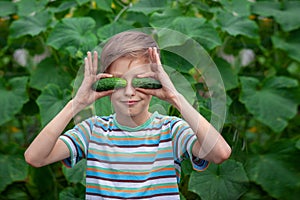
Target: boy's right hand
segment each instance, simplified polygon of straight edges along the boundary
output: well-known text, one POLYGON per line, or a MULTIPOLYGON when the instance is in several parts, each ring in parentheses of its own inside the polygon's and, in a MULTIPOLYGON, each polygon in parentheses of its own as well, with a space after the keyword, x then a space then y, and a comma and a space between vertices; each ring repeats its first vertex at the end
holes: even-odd
POLYGON ((98 62, 98 54, 95 50, 92 57, 92 52, 87 52, 87 56, 84 61, 85 65, 84 74, 84 78, 74 98, 73 99, 73 107, 75 106, 76 110, 80 111, 98 99, 102 97, 107 96, 113 93, 113 90, 105 91, 101 92, 97 92, 92 89, 92 85, 98 80, 102 78, 106 78, 111 77, 113 76, 110 74, 103 73, 97 74, 98 62))

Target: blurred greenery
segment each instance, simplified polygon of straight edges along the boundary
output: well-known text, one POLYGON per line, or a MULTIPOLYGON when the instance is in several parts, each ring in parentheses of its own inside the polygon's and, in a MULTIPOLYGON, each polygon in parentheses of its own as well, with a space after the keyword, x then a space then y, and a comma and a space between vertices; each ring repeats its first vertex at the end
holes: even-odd
MULTIPOLYGON (((202 46, 216 65, 224 83, 226 94, 226 116, 225 123, 222 127, 222 134, 234 150, 230 159, 219 165, 211 164, 205 172, 193 172, 189 161, 183 162, 182 167, 183 172, 180 185, 181 198, 189 200, 199 199, 208 200, 232 200, 236 199, 249 200, 264 199, 297 200, 300 195, 300 167, 298 162, 300 153, 300 88, 299 84, 300 76, 300 1, 282 0, 175 0, 65 0, 59 1, 37 0, 1 1, 0 3, 0 194, 0 200, 17 199, 84 199, 85 181, 84 160, 72 169, 66 169, 60 162, 41 168, 33 168, 24 161, 23 153, 33 139, 47 122, 71 99, 79 80, 79 76, 85 52, 93 49, 113 35, 122 31, 138 28, 167 29, 177 31, 191 38, 202 46)), ((194 94, 188 95, 193 104, 208 119, 214 115, 211 105, 212 98, 203 71, 195 70, 196 64, 169 51, 162 51, 162 63, 179 73, 174 77, 184 77, 194 90, 194 94)), ((164 35, 163 31, 156 35, 161 47, 186 45, 187 40, 169 35, 164 35)), ((168 104, 159 104, 154 98, 153 109, 159 109, 166 114, 179 114, 168 104)), ((94 105, 105 114, 112 113, 110 104, 104 99, 94 105)), ((96 111, 88 107, 68 127, 73 126, 76 121, 96 111)))

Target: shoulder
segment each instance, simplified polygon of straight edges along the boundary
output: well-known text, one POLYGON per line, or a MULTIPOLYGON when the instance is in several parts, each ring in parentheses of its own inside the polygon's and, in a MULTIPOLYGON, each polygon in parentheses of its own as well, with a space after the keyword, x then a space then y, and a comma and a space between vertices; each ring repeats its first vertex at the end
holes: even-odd
POLYGON ((86 119, 78 123, 77 126, 82 126, 82 125, 91 127, 98 126, 108 126, 108 125, 113 123, 113 115, 108 115, 110 116, 93 116, 86 119))
POLYGON ((177 124, 178 125, 188 125, 186 121, 185 120, 181 118, 176 116, 164 115, 157 112, 155 112, 154 115, 155 115, 154 119, 159 122, 165 124, 170 124, 170 126, 173 126, 177 124))

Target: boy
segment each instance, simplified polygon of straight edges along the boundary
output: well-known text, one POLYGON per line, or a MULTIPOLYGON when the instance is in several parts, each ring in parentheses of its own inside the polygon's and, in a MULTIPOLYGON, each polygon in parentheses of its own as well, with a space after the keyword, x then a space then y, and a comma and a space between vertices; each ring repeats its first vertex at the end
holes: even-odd
POLYGON ((39 134, 25 152, 25 160, 33 166, 39 167, 62 160, 65 165, 72 167, 83 158, 87 158, 86 181, 86 199, 179 199, 178 183, 180 172, 180 163, 185 155, 191 159, 194 169, 201 171, 207 167, 209 162, 220 163, 229 158, 232 150, 223 138, 187 101, 176 89, 162 66, 160 61, 157 44, 150 36, 141 32, 128 31, 116 35, 104 46, 100 60, 103 73, 97 74, 98 58, 97 51, 92 54, 88 52, 85 61, 85 69, 83 81, 75 96, 47 126, 39 134), (105 96, 110 96, 115 113, 109 116, 94 116, 78 124, 72 129, 61 135, 66 126, 77 113, 98 99, 105 96), (148 111, 150 100, 153 95, 170 103, 178 109, 185 120, 176 117, 160 115, 156 112, 152 113, 148 111), (119 77, 126 79, 127 83, 126 87, 108 91, 96 92, 91 89, 93 83, 102 78, 119 77), (134 88, 130 82, 136 77, 151 77, 161 81, 162 89, 150 89, 134 88))

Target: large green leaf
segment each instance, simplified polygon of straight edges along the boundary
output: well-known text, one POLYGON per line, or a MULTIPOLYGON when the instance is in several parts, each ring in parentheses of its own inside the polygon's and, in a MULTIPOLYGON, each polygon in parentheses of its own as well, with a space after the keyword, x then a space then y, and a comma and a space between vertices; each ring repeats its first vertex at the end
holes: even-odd
POLYGON ((250 10, 252 2, 248 0, 230 0, 232 1, 224 0, 220 0, 220 2, 225 10, 230 13, 231 13, 235 15, 241 16, 245 16, 247 17, 251 14, 250 10))
POLYGON ((95 29, 95 24, 96 24, 94 19, 89 17, 78 17, 74 18, 64 18, 60 23, 56 24, 56 25, 53 30, 50 34, 46 43, 56 49, 64 49, 70 47, 78 48, 82 48, 84 52, 85 51, 90 50, 96 47, 97 43, 97 39, 94 33, 93 32, 94 27, 95 29))
POLYGON ((59 200, 81 200, 85 199, 85 187, 77 184, 78 185, 68 187, 63 189, 59 194, 59 200))
POLYGON ((14 2, 10 1, 1 1, 0 4, 0 17, 4 17, 10 15, 10 14, 14 14, 17 10, 17 8, 14 2))
POLYGON ((166 8, 163 12, 156 12, 152 14, 149 20, 150 25, 153 27, 158 27, 165 28, 170 27, 170 26, 175 18, 181 16, 181 10, 179 9, 170 8, 166 8))
POLYGON ((299 198, 300 194, 300 184, 299 161, 299 156, 300 150, 295 148, 296 142, 291 140, 282 140, 277 142, 276 142, 269 146, 267 152, 250 156, 247 162, 246 170, 249 175, 249 179, 259 185, 273 197, 277 199, 288 200, 295 200, 299 198))
POLYGON ((0 103, 1 107, 0 118, 0 125, 12 119, 16 113, 18 113, 22 108, 25 103, 29 100, 28 95, 26 91, 26 89, 28 77, 18 77, 14 78, 11 78, 6 84, 4 80, 0 78, 0 103))
POLYGON ((263 16, 268 17, 273 17, 281 26, 283 30, 287 31, 291 31, 299 28, 300 26, 299 9, 300 11, 300 2, 298 1, 257 1, 253 6, 253 13, 263 16))
POLYGON ((99 38, 99 39, 103 41, 111 37, 116 34, 127 30, 134 29, 134 27, 130 25, 118 22, 114 22, 101 27, 97 30, 97 35, 99 38))
POLYGON ((248 178, 242 164, 233 160, 229 160, 219 165, 211 164, 207 170, 202 172, 198 172, 192 171, 189 184, 189 190, 197 194, 204 200, 236 200, 247 191, 248 182, 248 178))
POLYGON ((28 166, 26 162, 25 162, 23 158, 17 155, 6 155, 0 154, 0 193, 10 184, 16 181, 25 181, 26 178, 28 173, 28 166))
POLYGON ((37 199, 49 200, 53 199, 57 199, 58 194, 57 189, 58 191, 58 185, 56 181, 55 172, 52 168, 53 164, 52 166, 48 165, 43 167, 37 168, 30 167, 29 170, 28 178, 26 184, 26 188, 29 193, 37 199))
POLYGON ((43 11, 34 15, 21 17, 19 20, 13 21, 10 28, 10 37, 14 38, 18 38, 22 36, 28 35, 35 36, 47 30, 49 23, 50 25, 51 20, 51 16, 47 11, 43 11))
POLYGON ((221 40, 219 37, 217 32, 213 26, 203 18, 187 17, 176 17, 172 23, 171 28, 184 34, 196 40, 197 41, 207 49, 211 50, 217 46, 221 45, 221 40))
POLYGON ((85 180, 86 164, 86 160, 84 159, 79 162, 72 168, 68 168, 64 166, 63 167, 63 172, 68 182, 73 183, 82 183, 80 184, 85 185, 85 180))
POLYGON ((16 1, 17 7, 18 7, 17 12, 18 15, 21 16, 29 16, 35 13, 41 12, 43 9, 44 11, 46 4, 50 1, 46 0, 34 0, 36 1, 30 0, 23 0, 19 1, 16 1))
POLYGON ((112 0, 95 0, 97 4, 97 7, 102 10, 110 12, 113 10, 111 8, 112 0))
POLYGON ((291 32, 287 38, 283 38, 278 36, 274 36, 272 37, 272 41, 275 47, 276 48, 280 49, 287 53, 287 54, 290 58, 294 59, 299 62, 300 62, 300 50, 299 52, 300 46, 300 30, 292 32, 291 32))
POLYGON ((268 79, 261 83, 258 79, 251 77, 240 77, 241 84, 242 88, 240 95, 240 101, 245 104, 246 107, 249 112, 254 115, 255 118, 268 126, 275 132, 281 132, 288 124, 288 120, 292 118, 296 115, 297 111, 297 101, 293 97, 292 91, 289 90, 298 86, 297 81, 293 79, 286 77, 272 77, 268 79))
POLYGON ((128 11, 141 12, 147 15, 155 11, 164 10, 166 8, 168 0, 150 0, 152 1, 146 0, 139 0, 139 1, 131 6, 128 10, 128 11))
POLYGON ((233 69, 229 63, 222 59, 218 58, 214 59, 214 60, 218 69, 219 70, 222 77, 222 79, 224 83, 225 87, 226 90, 230 90, 235 88, 238 87, 239 83, 238 82, 238 77, 237 72, 233 69))
POLYGON ((70 84, 72 78, 71 78, 70 74, 63 69, 62 66, 58 66, 54 59, 50 58, 48 58, 39 63, 36 69, 32 71, 31 77, 30 80, 30 86, 37 89, 42 90, 46 85, 51 84, 55 84, 63 88, 64 87, 68 87, 70 84))
POLYGON ((59 86, 52 84, 50 84, 46 86, 37 100, 37 103, 40 109, 41 118, 42 126, 44 126, 53 118, 57 115, 66 104, 69 100, 71 96, 69 90, 67 89, 62 90, 59 86))
POLYGON ((246 36, 250 38, 258 38, 258 27, 256 23, 248 18, 247 16, 235 16, 234 14, 226 12, 222 11, 224 12, 220 12, 217 16, 217 20, 216 21, 220 28, 224 31, 233 36, 241 35, 246 36))

